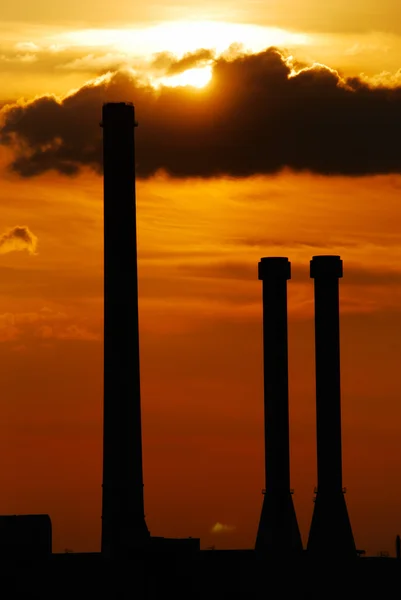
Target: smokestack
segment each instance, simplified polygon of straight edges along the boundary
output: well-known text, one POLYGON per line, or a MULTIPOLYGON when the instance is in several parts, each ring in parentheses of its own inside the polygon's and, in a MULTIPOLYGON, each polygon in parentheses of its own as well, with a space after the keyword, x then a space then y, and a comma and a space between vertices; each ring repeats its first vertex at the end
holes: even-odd
POLYGON ((134 106, 124 103, 109 103, 104 105, 102 110, 104 187, 104 427, 103 452, 102 532, 101 543, 102 554, 113 556, 129 553, 132 549, 143 548, 150 539, 144 516, 141 422, 137 266, 134 129, 136 125, 134 106))
POLYGON ((324 553, 346 558, 356 556, 356 550, 342 485, 341 411, 340 388, 340 348, 339 325, 339 280, 343 275, 343 264, 339 256, 314 256, 310 264, 310 275, 314 280, 315 312, 316 397, 317 441, 317 465, 318 483, 312 520, 307 547, 309 552, 320 556, 324 553))
POLYGON ((265 464, 265 486, 262 510, 255 547, 256 551, 263 551, 271 555, 287 555, 302 551, 302 543, 294 508, 290 486, 289 414, 288 399, 288 344, 287 321, 287 280, 291 278, 291 265, 287 258, 277 257, 261 258, 258 276, 262 280, 263 300, 264 387, 265 464))

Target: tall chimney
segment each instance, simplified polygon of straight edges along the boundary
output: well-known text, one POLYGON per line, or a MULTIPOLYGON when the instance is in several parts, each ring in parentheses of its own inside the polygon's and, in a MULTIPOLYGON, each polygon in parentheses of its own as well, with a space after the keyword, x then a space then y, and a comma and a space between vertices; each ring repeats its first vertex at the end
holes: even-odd
POLYGON ((324 553, 333 555, 339 558, 356 557, 356 548, 345 501, 342 483, 341 414, 340 385, 339 287, 339 280, 343 275, 343 264, 339 256, 314 256, 310 263, 310 275, 314 280, 315 314, 316 395, 317 443, 317 467, 318 483, 312 520, 307 548, 310 553, 320 556, 324 553))
POLYGON ((255 547, 256 551, 263 551, 271 555, 288 555, 302 551, 302 543, 294 508, 290 486, 289 414, 288 399, 288 344, 287 321, 287 280, 291 278, 291 265, 287 258, 277 257, 261 258, 258 275, 263 287, 263 334, 264 356, 264 417, 265 439, 265 486, 262 510, 255 547))
POLYGON ((117 556, 145 546, 150 538, 144 515, 141 424, 138 304, 136 228, 135 169, 134 129, 136 125, 134 106, 124 103, 106 103, 102 112, 104 187, 104 420, 102 518, 101 551, 108 556, 117 556))

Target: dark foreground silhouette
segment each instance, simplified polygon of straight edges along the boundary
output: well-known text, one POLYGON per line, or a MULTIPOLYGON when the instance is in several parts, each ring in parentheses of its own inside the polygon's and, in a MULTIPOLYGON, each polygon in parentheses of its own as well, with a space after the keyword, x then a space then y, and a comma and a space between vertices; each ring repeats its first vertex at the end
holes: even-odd
POLYGON ((264 554, 253 551, 220 551, 216 550, 194 553, 154 552, 142 553, 129 557, 122 557, 118 560, 107 559, 102 554, 60 554, 41 561, 22 561, 11 566, 3 562, 1 567, 2 589, 9 591, 1 597, 8 598, 24 598, 46 600, 108 598, 112 599, 159 600, 166 598, 177 600, 206 600, 239 599, 248 600, 264 598, 278 600, 290 598, 327 600, 336 599, 369 599, 385 600, 398 597, 401 580, 400 560, 388 558, 359 558, 346 562, 329 561, 323 555, 321 561, 310 561, 304 553, 296 560, 268 559, 264 554))
POLYGON ((338 598, 392 598, 399 593, 401 578, 401 542, 396 540, 397 559, 358 557, 342 489, 339 335, 339 280, 342 276, 342 262, 339 256, 317 256, 311 260, 311 276, 314 280, 315 300, 316 387, 318 486, 307 550, 303 550, 290 489, 287 318, 287 282, 292 273, 287 257, 264 257, 259 264, 259 278, 263 283, 263 306, 265 441, 266 486, 255 550, 219 551, 200 551, 200 539, 168 539, 150 536, 145 520, 143 489, 136 239, 134 108, 131 104, 117 103, 103 106, 104 158, 105 281, 104 298, 104 425, 101 553, 52 554, 51 519, 46 515, 0 517, 0 568, 4 598, 32 598, 58 600, 62 598, 116 598, 193 600, 272 598, 279 600, 292 597, 325 599, 338 598))

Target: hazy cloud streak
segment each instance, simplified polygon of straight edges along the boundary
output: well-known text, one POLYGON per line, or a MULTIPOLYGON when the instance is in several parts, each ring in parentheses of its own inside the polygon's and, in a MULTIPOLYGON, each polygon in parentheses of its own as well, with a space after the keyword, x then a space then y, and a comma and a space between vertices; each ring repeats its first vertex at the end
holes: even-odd
POLYGON ((89 330, 85 323, 76 323, 67 315, 44 307, 39 312, 21 313, 8 313, 0 314, 0 342, 13 341, 24 338, 24 340, 32 342, 36 338, 50 340, 48 339, 85 341, 100 341, 101 337, 99 333, 89 330))

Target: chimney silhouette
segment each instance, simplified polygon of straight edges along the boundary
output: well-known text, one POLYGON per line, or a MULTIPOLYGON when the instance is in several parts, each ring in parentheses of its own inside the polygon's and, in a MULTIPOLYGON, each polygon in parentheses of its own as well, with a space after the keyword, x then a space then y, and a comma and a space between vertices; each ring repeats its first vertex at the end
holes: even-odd
POLYGON ((342 483, 341 411, 340 388, 339 285, 339 280, 343 275, 343 264, 339 256, 314 256, 310 263, 310 275, 314 280, 315 314, 316 397, 317 447, 317 466, 318 482, 312 519, 307 548, 308 552, 317 556, 329 553, 339 558, 356 557, 356 548, 345 501, 342 483))
POLYGON ((146 546, 150 538, 144 514, 141 423, 138 305, 136 232, 135 168, 134 129, 136 125, 134 105, 123 103, 108 103, 103 106, 102 117, 103 139, 104 199, 104 417, 101 551, 108 556, 117 556, 146 546))
POLYGON ((258 277, 262 280, 263 302, 264 387, 265 468, 265 486, 262 510, 256 541, 255 549, 271 555, 288 555, 302 551, 302 543, 294 508, 290 486, 289 414, 288 399, 288 344, 287 321, 287 280, 291 278, 291 265, 287 258, 279 257, 269 257, 260 259, 258 277))

